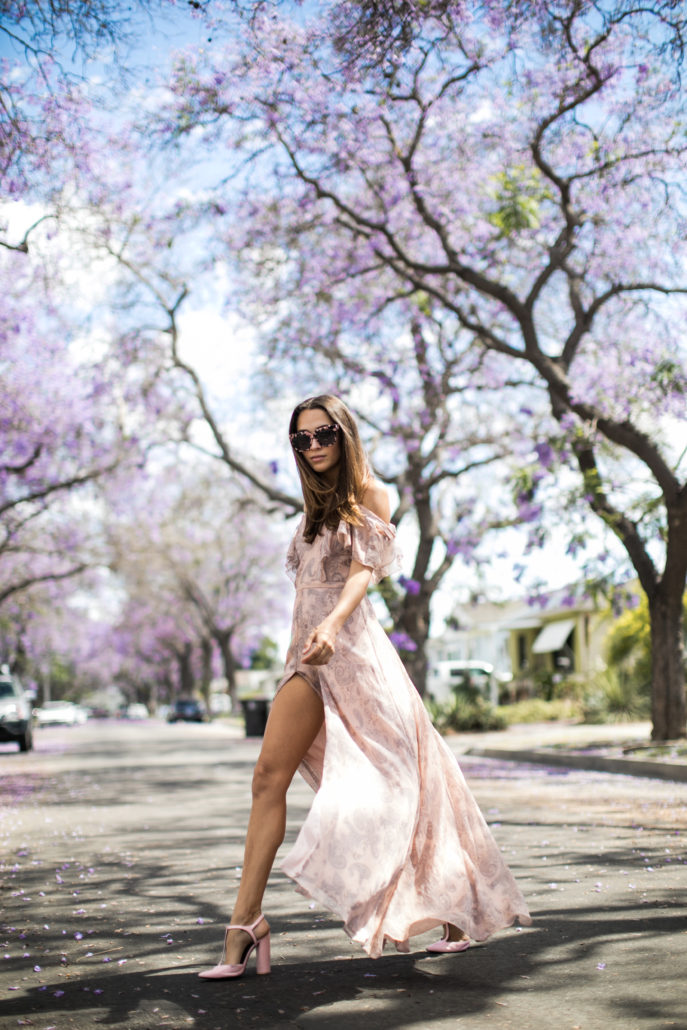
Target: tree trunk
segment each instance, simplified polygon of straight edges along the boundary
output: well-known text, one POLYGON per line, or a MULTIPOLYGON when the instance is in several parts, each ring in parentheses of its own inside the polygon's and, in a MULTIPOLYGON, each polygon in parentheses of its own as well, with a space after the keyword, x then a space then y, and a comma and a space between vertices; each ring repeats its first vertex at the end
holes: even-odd
POLYGON ((188 696, 192 696, 194 687, 194 678, 192 666, 192 645, 187 642, 184 646, 183 650, 177 653, 178 666, 179 670, 180 694, 188 696))
MULTIPOLYGON (((663 573, 659 575, 654 561, 639 531, 638 524, 614 506, 609 498, 598 466, 594 449, 587 440, 573 446, 592 509, 616 535, 625 548, 648 599, 650 623, 652 672, 651 678, 652 740, 669 740, 684 736, 686 731, 684 646, 682 618, 687 568, 687 487, 680 488, 676 480, 661 483, 666 514, 666 553, 663 573)), ((635 454, 651 468, 651 448, 636 447, 635 454)), ((563 410, 552 393, 552 410, 559 420, 563 410)))
POLYGON ((20 679, 25 676, 28 668, 28 658, 23 640, 20 635, 17 642, 12 670, 20 679))
POLYGON ((51 664, 48 660, 40 665, 41 703, 44 705, 52 700, 51 664))
POLYGON ((658 741, 671 740, 686 736, 685 675, 683 625, 683 599, 682 590, 667 591, 659 587, 654 596, 649 598, 652 658, 652 739, 658 741))
POLYGON ((208 637, 203 637, 201 641, 201 691, 206 707, 208 715, 211 715, 210 692, 210 687, 212 676, 212 640, 208 637))
POLYGON ((214 634, 215 639, 220 649, 223 665, 225 677, 228 685, 228 691, 231 702, 231 711, 236 713, 239 709, 236 680, 236 662, 231 648, 232 630, 222 631, 216 630, 214 634))
POLYGON ((395 626, 414 641, 417 650, 411 651, 403 651, 403 661, 408 673, 420 695, 424 697, 426 691, 427 671, 427 660, 425 647, 429 631, 429 597, 425 596, 424 583, 419 594, 406 594, 401 609, 401 613, 395 626))

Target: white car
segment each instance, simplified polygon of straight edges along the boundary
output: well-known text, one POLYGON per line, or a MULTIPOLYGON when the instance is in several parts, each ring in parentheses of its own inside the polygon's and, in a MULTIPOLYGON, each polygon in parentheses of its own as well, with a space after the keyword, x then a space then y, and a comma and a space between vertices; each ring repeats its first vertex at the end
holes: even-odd
POLYGON ((88 717, 86 710, 73 702, 56 700, 47 702, 34 712, 37 726, 58 725, 75 725, 85 723, 88 717))
POLYGON ((149 718, 149 712, 147 706, 142 703, 132 703, 127 706, 124 714, 125 718, 131 720, 143 720, 149 718))
POLYGON ((7 672, 0 670, 0 741, 17 742, 20 751, 28 751, 33 747, 32 729, 32 711, 31 702, 18 680, 7 672))
POLYGON ((497 705, 499 701, 499 688, 493 665, 486 662, 471 660, 466 661, 456 660, 444 660, 435 664, 428 682, 427 690, 430 697, 438 703, 447 703, 455 696, 456 692, 475 690, 480 696, 493 705, 497 705))

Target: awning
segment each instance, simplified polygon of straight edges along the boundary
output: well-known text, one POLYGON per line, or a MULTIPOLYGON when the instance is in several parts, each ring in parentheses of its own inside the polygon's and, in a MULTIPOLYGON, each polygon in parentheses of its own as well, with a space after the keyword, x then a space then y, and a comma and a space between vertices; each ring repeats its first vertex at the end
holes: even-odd
POLYGON ((575 620, 560 620, 545 625, 535 640, 532 646, 532 653, 539 654, 554 652, 560 650, 565 644, 568 637, 575 626, 575 620))

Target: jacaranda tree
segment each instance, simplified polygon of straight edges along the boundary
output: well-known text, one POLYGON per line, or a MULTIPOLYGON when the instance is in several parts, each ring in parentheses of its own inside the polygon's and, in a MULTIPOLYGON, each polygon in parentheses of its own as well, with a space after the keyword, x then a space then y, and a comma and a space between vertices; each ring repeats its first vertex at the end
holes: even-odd
POLYGON ((687 491, 674 429, 687 390, 681 304, 686 290, 684 231, 685 98, 679 77, 686 16, 675 3, 590 2, 527 4, 418 4, 396 47, 382 48, 376 61, 346 44, 345 17, 365 35, 364 12, 374 5, 322 3, 292 17, 288 5, 258 11, 229 42, 179 56, 161 129, 177 141, 206 139, 218 170, 216 191, 205 195, 206 211, 217 214, 223 235, 248 269, 240 287, 280 298, 283 312, 305 298, 313 314, 343 329, 378 315, 379 280, 393 281, 398 294, 429 299, 512 374, 538 384, 559 427, 559 457, 577 470, 587 504, 622 544, 648 598, 652 630, 653 737, 664 739, 685 733, 684 658, 681 617, 687 562, 687 491))

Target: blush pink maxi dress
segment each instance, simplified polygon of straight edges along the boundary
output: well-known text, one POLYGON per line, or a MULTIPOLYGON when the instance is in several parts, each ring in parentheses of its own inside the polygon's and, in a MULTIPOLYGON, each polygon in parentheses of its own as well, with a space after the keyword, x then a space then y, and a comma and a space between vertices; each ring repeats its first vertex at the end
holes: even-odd
POLYGON ((287 569, 296 586, 292 636, 280 689, 295 673, 305 678, 322 698, 325 717, 323 727, 301 764, 300 772, 317 793, 295 844, 280 868, 297 884, 297 889, 343 919, 345 932, 373 958, 380 957, 386 940, 407 953, 409 938, 445 923, 453 923, 478 942, 515 921, 530 924, 526 903, 467 785, 455 757, 433 727, 421 699, 378 620, 369 599, 365 597, 340 630, 332 659, 325 666, 306 666, 299 660, 306 637, 335 606, 353 559, 373 569, 373 583, 398 568, 394 529, 367 509, 362 509, 363 525, 357 528, 341 521, 337 530, 326 529, 309 545, 303 538, 304 518, 297 529, 287 554, 287 569))

